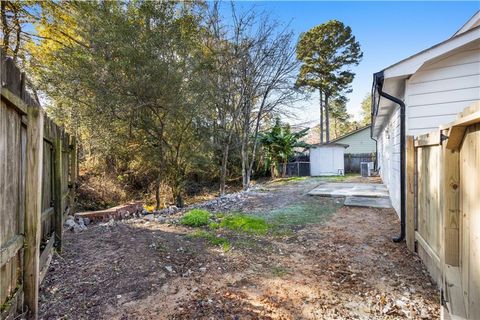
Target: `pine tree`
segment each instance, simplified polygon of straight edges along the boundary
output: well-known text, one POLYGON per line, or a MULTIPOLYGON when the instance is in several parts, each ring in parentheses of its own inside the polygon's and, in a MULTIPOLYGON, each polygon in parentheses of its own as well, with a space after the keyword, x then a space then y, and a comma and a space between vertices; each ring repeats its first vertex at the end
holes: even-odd
POLYGON ((320 101, 320 140, 323 144, 323 133, 325 129, 327 143, 330 139, 330 123, 329 114, 331 109, 329 104, 330 100, 342 96, 351 91, 350 85, 353 80, 355 74, 349 69, 350 66, 359 64, 363 55, 359 43, 352 34, 351 28, 336 20, 332 20, 315 27, 302 34, 296 48, 297 58, 302 63, 296 83, 297 87, 307 87, 319 91, 320 101), (325 125, 323 122, 323 116, 325 113, 325 125))

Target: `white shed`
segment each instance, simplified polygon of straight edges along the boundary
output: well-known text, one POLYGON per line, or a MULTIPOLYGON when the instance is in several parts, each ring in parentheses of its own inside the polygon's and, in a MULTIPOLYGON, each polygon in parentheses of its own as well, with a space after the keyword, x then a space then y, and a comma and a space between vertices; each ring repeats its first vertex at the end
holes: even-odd
POLYGON ((344 155, 345 149, 349 146, 345 144, 333 143, 328 144, 324 144, 312 146, 310 149, 310 176, 321 176, 344 175, 344 155))

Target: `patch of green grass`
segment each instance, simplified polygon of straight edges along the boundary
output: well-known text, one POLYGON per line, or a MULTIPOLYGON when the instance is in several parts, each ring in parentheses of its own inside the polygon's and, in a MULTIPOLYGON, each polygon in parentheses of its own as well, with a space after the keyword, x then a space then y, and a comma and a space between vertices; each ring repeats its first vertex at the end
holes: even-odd
POLYGON ((332 182, 344 182, 352 179, 353 178, 359 177, 361 176, 357 173, 348 173, 343 176, 325 176, 315 177, 323 181, 332 182))
POLYGON ((208 232, 204 230, 199 230, 187 236, 190 238, 201 238, 207 240, 211 245, 218 246, 222 247, 223 251, 228 251, 231 249, 231 245, 228 239, 221 237, 216 236, 214 233, 208 232))
POLYGON ((193 209, 185 214, 180 221, 181 224, 184 225, 192 227, 196 227, 203 226, 207 225, 209 223, 209 219, 211 215, 208 211, 200 209, 193 209))
POLYGON ((187 235, 186 237, 191 239, 198 238, 205 238, 209 236, 211 234, 207 231, 203 230, 198 230, 194 232, 187 235))
POLYGON ((250 215, 242 214, 232 214, 228 215, 221 221, 220 226, 231 230, 238 231, 242 231, 247 233, 263 235, 267 233, 271 228, 271 227, 264 218, 250 215))
POLYGON ((340 207, 332 201, 330 202, 309 201, 304 203, 297 203, 286 207, 273 210, 267 213, 266 219, 270 224, 278 227, 299 226, 314 223, 320 223, 324 222, 340 207))
POLYGON ((310 177, 302 176, 304 177, 296 177, 278 178, 273 180, 269 183, 276 184, 285 184, 291 182, 298 182, 306 180, 306 179, 310 177))
POLYGON ((216 222, 210 222, 208 225, 209 228, 213 230, 218 229, 220 226, 220 224, 216 222))

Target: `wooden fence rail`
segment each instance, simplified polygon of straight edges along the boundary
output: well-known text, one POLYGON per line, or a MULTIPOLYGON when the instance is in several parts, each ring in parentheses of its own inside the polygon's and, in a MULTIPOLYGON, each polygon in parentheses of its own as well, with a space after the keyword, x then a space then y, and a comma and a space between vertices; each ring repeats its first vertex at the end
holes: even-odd
POLYGON ((416 250, 432 276, 441 287, 446 306, 451 315, 469 319, 480 319, 480 185, 480 102, 464 110, 456 121, 441 127, 437 130, 422 136, 407 139, 407 188, 406 193, 407 203, 406 238, 409 249, 416 250))
POLYGON ((12 318, 19 313, 26 313, 29 318, 36 318, 38 307, 38 286, 47 270, 54 248, 61 250, 63 218, 74 207, 74 187, 76 179, 76 170, 70 170, 76 167, 76 153, 75 140, 45 115, 43 110, 25 89, 25 75, 14 65, 13 61, 2 54, 1 59, 0 149, 0 319, 12 318))

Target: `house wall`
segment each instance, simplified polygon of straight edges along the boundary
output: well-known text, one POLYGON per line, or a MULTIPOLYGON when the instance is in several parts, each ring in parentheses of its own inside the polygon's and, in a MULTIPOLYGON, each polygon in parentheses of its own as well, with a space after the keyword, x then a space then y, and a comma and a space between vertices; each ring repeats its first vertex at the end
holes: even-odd
POLYGON ((345 149, 345 154, 357 154, 374 153, 376 150, 375 142, 370 136, 370 126, 358 132, 341 139, 335 141, 338 143, 345 144, 349 145, 349 147, 345 149))
MULTIPOLYGON (((406 125, 407 135, 416 136, 430 132, 440 126, 453 121, 457 118, 457 114, 474 102, 480 99, 480 41, 464 47, 448 55, 430 62, 423 66, 406 81, 404 100, 406 104, 406 125)), ((378 144, 378 163, 382 179, 389 189, 392 204, 396 211, 400 213, 400 131, 399 108, 392 114, 380 134, 378 144)))
POLYGON ((431 131, 446 123, 453 121, 457 118, 457 114, 474 102, 480 99, 480 42, 478 41, 470 45, 459 49, 445 57, 440 58, 426 64, 407 80, 405 93, 407 134, 417 136, 431 131))
POLYGON ((400 212, 400 129, 399 108, 397 108, 392 114, 382 131, 378 139, 378 168, 382 180, 389 190, 390 197, 392 205, 398 215, 400 212))

